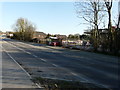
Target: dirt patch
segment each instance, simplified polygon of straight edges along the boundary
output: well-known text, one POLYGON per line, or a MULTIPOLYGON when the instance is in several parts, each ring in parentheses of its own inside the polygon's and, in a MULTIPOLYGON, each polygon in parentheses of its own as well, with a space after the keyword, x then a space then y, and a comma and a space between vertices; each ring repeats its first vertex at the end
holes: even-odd
POLYGON ((34 78, 33 81, 34 82, 41 84, 41 86, 45 88, 45 90, 108 90, 110 89, 102 88, 101 88, 93 84, 87 83, 83 83, 76 81, 68 81, 62 80, 52 79, 46 78, 36 77, 38 78, 34 78))

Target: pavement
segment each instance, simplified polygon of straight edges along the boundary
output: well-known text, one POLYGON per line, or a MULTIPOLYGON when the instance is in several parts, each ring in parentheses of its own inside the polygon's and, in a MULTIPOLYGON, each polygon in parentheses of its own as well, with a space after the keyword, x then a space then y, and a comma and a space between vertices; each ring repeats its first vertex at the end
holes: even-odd
MULTIPOLYGON (((2 53, 2 88, 1 86, 2 90, 16 89, 17 87, 17 89, 22 88, 22 90, 26 89, 30 90, 30 89, 34 90, 38 90, 39 87, 34 83, 31 81, 31 78, 27 72, 17 63, 14 59, 5 49, 1 47, 0 49, 0 53, 2 53)), ((2 41, 1 40, 0 43, 2 42, 3 45, 4 42, 2 41)))
MULTIPOLYGON (((118 57, 100 54, 89 52, 82 51, 78 50, 72 50, 66 49, 59 47, 55 47, 43 45, 21 42, 15 40, 7 39, 3 39, 2 47, 4 48, 3 54, 2 56, 4 61, 3 62, 4 71, 3 74, 4 74, 6 70, 5 69, 10 67, 12 66, 6 65, 8 61, 8 65, 10 62, 13 63, 11 59, 9 58, 11 57, 18 63, 20 64, 22 68, 23 68, 29 73, 32 78, 37 77, 41 77, 66 80, 80 81, 86 83, 92 83, 97 85, 101 87, 110 88, 114 90, 118 90, 119 86, 120 86, 118 82, 119 82, 119 76, 120 68, 119 70, 120 58, 118 57)), ((14 76, 20 75, 20 70, 16 71, 18 65, 15 65, 11 67, 14 68, 14 73, 19 73, 16 75, 14 76)), ((12 71, 12 69, 8 69, 7 74, 10 75, 8 71, 12 71)), ((29 84, 25 86, 31 86, 33 85, 29 83, 29 84)), ((8 78, 8 82, 10 79, 14 79, 12 78, 8 78)), ((3 86, 5 83, 6 82, 3 82, 3 86)), ((23 78, 22 78, 19 80, 23 80, 23 78)), ((5 81, 7 81, 3 79, 5 78, 2 79, 5 81)), ((26 77, 24 78, 25 80, 26 78, 26 77)), ((25 83, 23 86, 24 87, 25 83)))

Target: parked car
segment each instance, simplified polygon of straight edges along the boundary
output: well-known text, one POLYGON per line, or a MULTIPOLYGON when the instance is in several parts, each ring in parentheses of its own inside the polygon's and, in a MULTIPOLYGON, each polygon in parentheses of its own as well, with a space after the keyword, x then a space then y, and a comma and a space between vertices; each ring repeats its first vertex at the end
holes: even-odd
POLYGON ((49 45, 54 46, 61 46, 62 44, 62 43, 61 39, 59 39, 56 37, 51 37, 49 38, 48 38, 46 43, 49 45))
POLYGON ((60 46, 60 42, 53 42, 49 43, 49 45, 54 46, 60 46))

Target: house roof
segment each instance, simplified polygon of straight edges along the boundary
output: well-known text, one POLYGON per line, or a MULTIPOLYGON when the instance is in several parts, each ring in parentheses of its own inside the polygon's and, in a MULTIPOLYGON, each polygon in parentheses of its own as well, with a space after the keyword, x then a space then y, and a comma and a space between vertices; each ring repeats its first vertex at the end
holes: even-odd
POLYGON ((61 38, 66 38, 68 36, 64 35, 56 34, 56 37, 61 38))
POLYGON ((43 32, 35 32, 35 35, 47 35, 43 32))

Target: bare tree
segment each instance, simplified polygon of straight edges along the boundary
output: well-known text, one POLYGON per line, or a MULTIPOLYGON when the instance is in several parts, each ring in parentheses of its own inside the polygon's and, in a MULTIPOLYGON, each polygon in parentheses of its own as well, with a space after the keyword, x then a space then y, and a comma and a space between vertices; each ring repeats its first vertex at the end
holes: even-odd
POLYGON ((111 52, 112 50, 112 41, 113 43, 112 36, 112 27, 111 14, 112 4, 113 4, 112 0, 105 0, 105 3, 107 10, 109 20, 108 23, 108 38, 109 44, 108 45, 110 46, 108 46, 111 52))
POLYGON ((76 4, 75 4, 77 8, 77 11, 78 17, 85 21, 86 23, 83 24, 87 24, 91 25, 92 29, 93 27, 92 31, 92 35, 91 33, 93 41, 94 49, 97 50, 99 43, 99 32, 98 28, 99 30, 99 25, 100 25, 103 18, 105 14, 102 13, 103 10, 104 12, 104 7, 105 7, 103 2, 98 1, 100 0, 96 1, 92 1, 90 0, 87 2, 76 2, 76 4))
POLYGON ((25 39, 26 41, 30 41, 33 37, 33 35, 35 31, 35 29, 36 29, 34 25, 31 24, 26 28, 25 33, 25 39))
POLYGON ((15 26, 14 24, 15 35, 17 39, 29 41, 31 38, 32 40, 32 37, 34 33, 36 28, 31 22, 26 19, 22 18, 19 18, 15 24, 15 26))
POLYGON ((118 17, 117 17, 115 21, 114 19, 115 24, 117 27, 114 34, 114 44, 113 42, 114 49, 114 53, 115 55, 119 55, 120 45, 120 41, 119 43, 120 39, 120 0, 118 3, 118 17))

